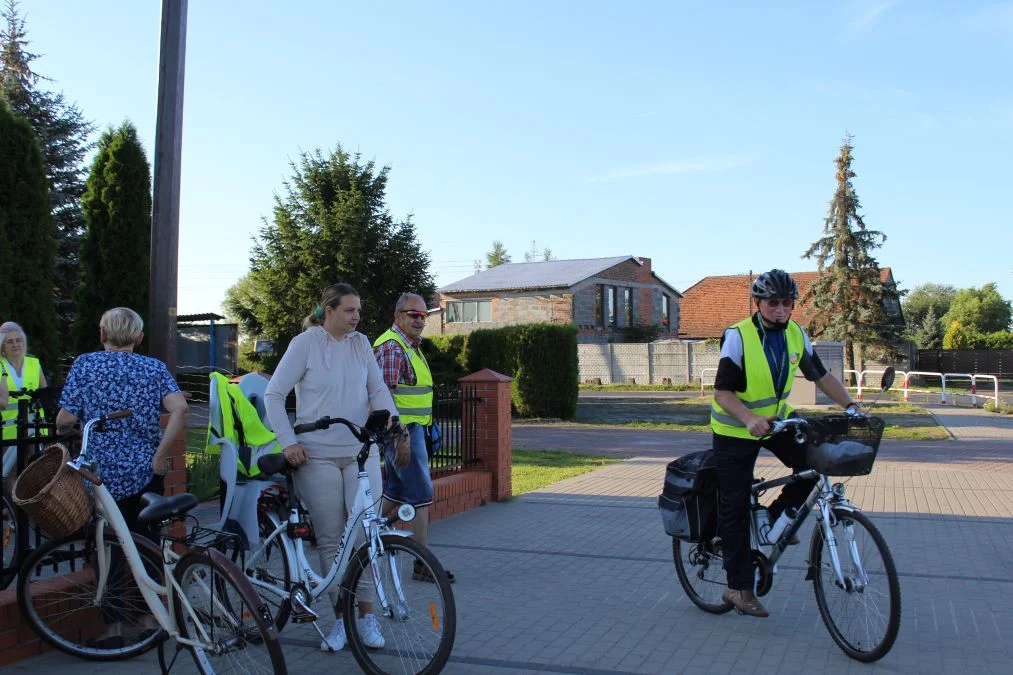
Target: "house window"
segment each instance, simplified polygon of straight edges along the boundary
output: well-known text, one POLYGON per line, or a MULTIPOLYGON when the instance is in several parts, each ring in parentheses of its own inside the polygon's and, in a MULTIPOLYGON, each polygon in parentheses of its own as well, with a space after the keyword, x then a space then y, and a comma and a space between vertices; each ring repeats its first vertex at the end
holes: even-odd
POLYGON ((603 296, 604 296, 604 285, 597 285, 595 292, 595 304, 594 313, 596 325, 602 326, 605 325, 603 296))
POLYGON ((623 288, 625 318, 625 326, 630 327, 633 325, 633 310, 632 289, 628 288, 623 288))
POLYGON ((606 289, 607 293, 606 295, 607 299, 606 304, 608 315, 608 321, 607 325, 611 326, 615 326, 616 322, 617 308, 617 297, 616 288, 612 286, 608 286, 606 289))
POLYGON ((446 319, 447 323, 477 322, 488 322, 492 320, 491 311, 491 300, 481 300, 479 301, 456 301, 448 302, 446 308, 446 319))
POLYGON ((668 295, 664 294, 662 296, 662 326, 667 327, 671 326, 670 300, 668 295))

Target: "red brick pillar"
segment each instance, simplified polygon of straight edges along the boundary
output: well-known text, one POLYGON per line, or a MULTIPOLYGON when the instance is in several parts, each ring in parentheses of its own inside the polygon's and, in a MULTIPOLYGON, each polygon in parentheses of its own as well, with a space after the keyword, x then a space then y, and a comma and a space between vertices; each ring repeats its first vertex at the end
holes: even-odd
POLYGON ((466 400, 475 396, 481 400, 473 407, 465 403, 463 413, 464 430, 476 429, 476 447, 479 463, 479 468, 491 472, 491 498, 495 501, 509 499, 512 495, 511 471, 512 467, 511 396, 511 385, 513 378, 487 369, 459 378, 462 385, 462 395, 466 400), (476 419, 471 420, 472 413, 476 419))
MULTIPOLYGON (((171 496, 187 492, 187 476, 185 446, 187 428, 185 424, 170 447, 169 452, 169 470, 165 477, 165 496, 171 496)), ((168 424, 169 414, 162 414, 160 420, 163 432, 168 424)))

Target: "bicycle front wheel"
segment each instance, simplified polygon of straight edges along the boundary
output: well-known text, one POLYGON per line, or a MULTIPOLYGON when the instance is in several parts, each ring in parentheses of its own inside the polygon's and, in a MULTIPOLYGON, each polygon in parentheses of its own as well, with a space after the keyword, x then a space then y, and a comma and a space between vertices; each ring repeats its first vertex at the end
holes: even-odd
MULTIPOLYGON (((50 645, 70 655, 89 660, 117 660, 131 658, 147 651, 156 645, 161 628, 156 624, 127 564, 121 543, 114 534, 107 532, 101 546, 97 545, 92 527, 66 537, 48 541, 29 555, 19 573, 17 588, 18 601, 22 615, 35 632, 50 645), (99 595, 98 580, 104 576, 104 584, 99 595)), ((151 542, 138 535, 133 535, 145 572, 157 583, 162 584, 163 569, 160 551, 151 542)))
POLYGON ((176 566, 175 577, 182 591, 182 597, 177 596, 174 605, 176 619, 181 635, 199 644, 186 647, 192 654, 198 670, 205 675, 216 673, 266 673, 287 674, 283 652, 276 632, 270 621, 270 612, 238 567, 216 551, 201 553, 190 552, 184 555, 176 566))
POLYGON ((20 552, 18 544, 16 514, 14 507, 8 496, 7 491, 3 490, 0 500, 0 508, 2 508, 2 531, 0 535, 3 549, 2 558, 2 575, 0 575, 0 588, 5 588, 16 574, 16 567, 20 552))
POLYGON ((726 586, 726 574, 723 567, 720 539, 716 538, 696 543, 688 542, 672 537, 673 558, 678 578, 687 596, 696 605, 703 610, 715 614, 722 614, 732 610, 732 605, 723 600, 722 596, 726 586))
POLYGON ((898 577, 892 556, 882 535, 865 514, 847 509, 833 508, 831 526, 844 579, 843 584, 838 580, 824 536, 822 522, 816 525, 810 548, 810 564, 814 573, 814 591, 821 616, 833 639, 848 656, 861 662, 871 662, 880 659, 891 649, 899 630, 901 611, 901 597, 898 577))
POLYGON ((431 674, 441 672, 451 653, 456 633, 456 607, 449 580, 443 567, 429 550, 413 539, 385 533, 381 538, 383 550, 371 563, 369 546, 362 546, 352 558, 345 576, 340 601, 349 645, 355 658, 364 672, 370 675, 393 673, 431 674), (376 634, 370 636, 373 646, 367 647, 359 626, 371 624, 375 621, 383 646, 376 645, 376 634))

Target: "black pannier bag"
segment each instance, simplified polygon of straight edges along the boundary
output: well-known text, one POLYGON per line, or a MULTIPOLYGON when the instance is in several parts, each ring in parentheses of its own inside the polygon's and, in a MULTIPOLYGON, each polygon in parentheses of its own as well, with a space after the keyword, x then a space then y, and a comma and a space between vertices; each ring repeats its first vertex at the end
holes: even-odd
POLYGON ((666 534, 692 543, 712 538, 717 535, 718 505, 717 479, 712 450, 688 454, 667 464, 663 493, 657 498, 666 534))

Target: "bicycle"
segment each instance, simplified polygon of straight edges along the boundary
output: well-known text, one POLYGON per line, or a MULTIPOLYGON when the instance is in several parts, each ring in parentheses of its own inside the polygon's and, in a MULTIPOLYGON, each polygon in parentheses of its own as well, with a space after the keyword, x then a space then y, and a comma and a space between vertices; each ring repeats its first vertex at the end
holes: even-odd
MULTIPOLYGON (((341 585, 338 603, 353 656, 365 673, 440 673, 448 660, 456 633, 456 605, 447 575, 434 554, 411 537, 411 532, 392 529, 387 518, 377 514, 365 467, 371 445, 384 442, 389 411, 374 411, 362 428, 346 419, 325 417, 293 428, 299 434, 343 423, 363 445, 357 457, 359 487, 332 565, 323 576, 316 574, 307 559, 304 542, 314 536, 295 488, 292 468, 281 453, 259 457, 258 467, 264 477, 283 474, 286 488, 272 486, 263 492, 257 508, 261 540, 242 563, 253 585, 266 600, 275 604, 275 624, 279 631, 288 623, 311 623, 323 639, 312 604, 339 578, 341 585), (356 611, 360 602, 379 604, 377 615, 386 646, 377 650, 366 647, 357 626, 356 611), (365 538, 360 546, 353 545, 360 526, 365 538)), ((400 520, 408 522, 416 515, 413 507, 406 504, 397 509, 400 520)))
MULTIPOLYGON (((161 644, 170 638, 191 654, 199 673, 286 673, 285 659, 267 606, 259 599, 243 572, 217 550, 220 538, 227 535, 196 526, 184 537, 161 536, 160 546, 129 530, 114 500, 87 457, 90 432, 104 430, 108 422, 134 414, 129 409, 94 418, 83 425, 81 455, 64 465, 87 481, 94 496, 95 516, 88 525, 67 536, 51 539, 30 554, 21 569, 16 593, 23 618, 44 641, 67 654, 90 660, 118 660, 137 656, 159 645, 162 673, 169 672, 176 660, 166 663, 161 644), (119 627, 119 635, 97 636, 110 627, 119 627)), ((168 497, 145 493, 137 522, 163 525, 182 518, 197 504, 197 498, 189 493, 168 497)), ((36 463, 46 462, 46 452, 66 457, 63 446, 51 446, 36 463)), ((27 469, 18 482, 30 473, 27 469)))
MULTIPOLYGON (((864 513, 846 498, 844 483, 831 483, 827 475, 843 476, 864 475, 871 471, 884 426, 881 418, 850 415, 831 415, 810 420, 794 418, 772 422, 770 435, 793 432, 795 443, 807 445, 808 463, 812 468, 773 480, 754 479, 750 500, 751 553, 756 576, 755 594, 761 597, 770 592, 778 561, 813 510, 817 518, 810 543, 805 579, 813 581, 817 605, 822 619, 835 643, 850 657, 861 662, 874 662, 890 651, 899 631, 901 608, 900 586, 894 562, 883 536, 864 513), (767 540, 765 510, 757 501, 766 490, 804 480, 818 481, 802 507, 774 541, 767 540), (857 440, 864 450, 845 444, 857 440), (844 449, 855 450, 855 454, 843 456, 844 449)), ((674 563, 679 581, 691 601, 705 611, 718 615, 733 609, 722 597, 726 584, 719 536, 692 543, 672 537, 674 563)))
MULTIPOLYGON (((8 479, 14 474, 18 459, 18 447, 11 440, 11 445, 2 446, 2 485, 0 485, 0 512, 2 512, 2 530, 0 534, 2 541, 2 567, 0 567, 0 589, 6 588, 16 578, 16 568, 22 555, 22 545, 29 543, 31 537, 38 544, 40 540, 36 529, 29 523, 26 531, 28 535, 19 538, 17 511, 10 497, 7 485, 8 479)), ((24 397, 29 399, 29 428, 25 431, 28 436, 34 438, 37 431, 55 431, 55 427, 52 423, 37 422, 47 403, 51 404, 50 419, 55 419, 52 409, 60 387, 47 387, 36 390, 14 390, 9 393, 10 401, 24 397)), ((2 423, 2 427, 18 427, 18 420, 14 419, 2 423)), ((61 439, 46 438, 47 442, 59 441, 61 439)))

